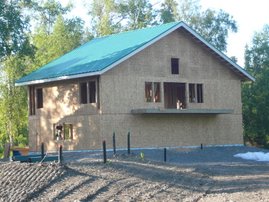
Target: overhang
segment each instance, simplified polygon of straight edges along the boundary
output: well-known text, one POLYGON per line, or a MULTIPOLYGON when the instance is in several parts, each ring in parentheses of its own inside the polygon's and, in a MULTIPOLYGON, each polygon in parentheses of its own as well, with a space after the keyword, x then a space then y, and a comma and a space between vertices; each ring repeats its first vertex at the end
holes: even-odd
POLYGON ((235 111, 232 109, 167 109, 149 108, 142 108, 140 109, 133 109, 132 108, 131 113, 135 115, 148 114, 186 114, 210 114, 214 115, 221 114, 231 114, 235 111))

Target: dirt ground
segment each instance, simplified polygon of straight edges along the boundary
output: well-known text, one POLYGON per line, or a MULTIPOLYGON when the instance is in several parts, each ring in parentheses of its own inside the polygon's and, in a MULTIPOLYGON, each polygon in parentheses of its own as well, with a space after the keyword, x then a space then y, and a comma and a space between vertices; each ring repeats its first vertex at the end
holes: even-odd
POLYGON ((135 156, 119 156, 121 157, 110 159, 106 165, 100 160, 87 158, 77 161, 73 161, 61 166, 55 163, 51 164, 32 164, 8 162, 0 162, 0 201, 202 201, 264 201, 269 201, 269 165, 266 163, 236 163, 234 162, 222 164, 221 163, 182 165, 174 165, 147 161, 135 156))

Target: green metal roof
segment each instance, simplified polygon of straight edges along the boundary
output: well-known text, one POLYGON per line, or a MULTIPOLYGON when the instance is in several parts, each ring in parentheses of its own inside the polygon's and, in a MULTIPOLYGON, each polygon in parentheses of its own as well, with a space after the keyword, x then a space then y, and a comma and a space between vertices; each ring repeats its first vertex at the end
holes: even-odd
POLYGON ((75 49, 42 67, 22 78, 16 81, 16 85, 29 85, 66 79, 77 78, 101 74, 115 66, 168 34, 180 27, 184 27, 188 31, 204 43, 210 48, 235 67, 235 69, 249 79, 254 80, 248 73, 239 66, 231 61, 229 58, 209 44, 199 35, 182 22, 174 22, 153 27, 147 28, 115 34, 94 39, 75 49))

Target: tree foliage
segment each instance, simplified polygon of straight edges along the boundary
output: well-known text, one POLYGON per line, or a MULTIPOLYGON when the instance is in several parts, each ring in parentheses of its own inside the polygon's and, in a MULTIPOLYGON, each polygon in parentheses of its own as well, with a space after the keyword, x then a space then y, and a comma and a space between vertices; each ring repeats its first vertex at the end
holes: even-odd
POLYGON ((251 83, 247 83, 243 85, 242 97, 243 99, 243 113, 244 131, 244 135, 246 140, 252 143, 256 143, 260 145, 269 146, 269 106, 269 45, 269 25, 266 25, 262 31, 254 35, 251 46, 247 46, 245 51, 245 55, 246 69, 255 77, 256 81, 251 83))
POLYGON ((152 4, 147 0, 121 0, 119 4, 119 10, 118 8, 119 15, 124 21, 126 23, 125 28, 125 30, 132 30, 142 28, 156 24, 156 21, 154 20, 156 16, 154 13, 154 9, 152 8, 152 4))
POLYGON ((28 27, 28 19, 23 16, 22 13, 20 5, 17 1, 0 0, 0 60, 7 56, 21 52, 27 42, 27 36, 24 35, 25 31, 28 27))
POLYGON ((229 32, 237 32, 237 28, 236 21, 229 14, 222 10, 217 11, 209 9, 204 11, 202 10, 198 0, 183 0, 179 1, 171 0, 165 0, 161 7, 160 12, 160 18, 161 22, 183 21, 189 25, 209 42, 214 46, 221 51, 226 51, 227 47, 227 40, 229 32))
POLYGON ((69 11, 54 0, 48 0, 39 5, 37 1, 30 1, 26 4, 20 4, 23 2, 17 1, 12 1, 12 4, 8 1, 1 2, 0 7, 5 13, 0 12, 0 25, 1 30, 0 35, 1 49, 0 76, 1 74, 0 85, 0 157, 3 150, 4 144, 7 142, 17 145, 27 145, 27 129, 28 121, 27 92, 25 87, 15 87, 15 81, 26 74, 56 58, 73 49, 83 42, 83 22, 80 18, 64 19, 63 14, 69 11), (27 32, 28 23, 25 13, 27 13, 34 17, 39 22, 34 33, 27 32), (32 11, 23 13, 23 5, 32 11))

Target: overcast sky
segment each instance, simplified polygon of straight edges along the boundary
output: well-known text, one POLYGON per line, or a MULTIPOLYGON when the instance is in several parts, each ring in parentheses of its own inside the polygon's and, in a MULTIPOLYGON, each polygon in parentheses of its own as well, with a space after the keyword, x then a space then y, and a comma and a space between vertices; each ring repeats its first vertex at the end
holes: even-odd
MULTIPOLYGON (((245 45, 251 43, 253 35, 255 31, 261 31, 264 25, 269 23, 269 0, 199 0, 204 10, 205 9, 210 8, 216 10, 221 9, 232 15, 237 22, 238 28, 238 33, 230 33, 228 40, 228 44, 227 53, 225 53, 228 57, 235 56, 238 60, 238 64, 244 67, 244 55, 245 45)), ((76 6, 73 12, 72 11, 73 15, 78 15, 86 21, 90 18, 87 15, 87 9, 83 5, 84 0, 73 0, 73 2, 76 6)), ((163 0, 151 0, 153 4, 160 5, 163 0)), ((64 4, 70 0, 59 0, 64 4)), ((92 0, 87 0, 88 2, 92 0)))

